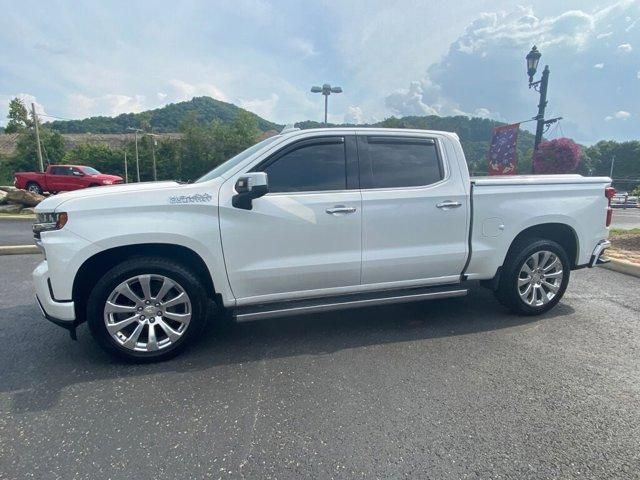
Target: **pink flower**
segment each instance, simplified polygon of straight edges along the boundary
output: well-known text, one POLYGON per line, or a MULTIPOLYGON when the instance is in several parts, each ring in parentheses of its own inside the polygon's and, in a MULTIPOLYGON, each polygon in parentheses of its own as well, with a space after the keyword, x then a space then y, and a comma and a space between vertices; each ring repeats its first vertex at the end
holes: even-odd
POLYGON ((536 174, 556 174, 571 173, 575 172, 579 164, 581 151, 579 146, 573 140, 566 138, 561 138, 542 142, 534 153, 533 158, 534 170, 536 174))

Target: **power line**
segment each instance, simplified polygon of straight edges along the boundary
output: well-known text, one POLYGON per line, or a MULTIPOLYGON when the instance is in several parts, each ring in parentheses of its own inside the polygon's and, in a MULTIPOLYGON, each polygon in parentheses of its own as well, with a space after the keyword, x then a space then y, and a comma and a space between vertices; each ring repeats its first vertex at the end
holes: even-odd
POLYGON ((73 119, 71 119, 57 116, 49 114, 41 113, 37 114, 40 116, 42 116, 52 118, 59 120, 68 121, 76 121, 73 119))

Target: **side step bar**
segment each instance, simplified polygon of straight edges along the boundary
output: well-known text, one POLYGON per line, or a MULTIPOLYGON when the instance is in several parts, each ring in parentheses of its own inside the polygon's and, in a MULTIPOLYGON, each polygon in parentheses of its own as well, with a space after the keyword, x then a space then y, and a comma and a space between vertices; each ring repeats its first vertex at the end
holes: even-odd
POLYGON ((237 322, 244 322, 279 317, 298 315, 372 306, 384 305, 465 296, 469 289, 456 287, 443 287, 415 288, 403 290, 390 290, 375 292, 327 297, 312 299, 264 304, 241 307, 234 310, 233 315, 237 322))

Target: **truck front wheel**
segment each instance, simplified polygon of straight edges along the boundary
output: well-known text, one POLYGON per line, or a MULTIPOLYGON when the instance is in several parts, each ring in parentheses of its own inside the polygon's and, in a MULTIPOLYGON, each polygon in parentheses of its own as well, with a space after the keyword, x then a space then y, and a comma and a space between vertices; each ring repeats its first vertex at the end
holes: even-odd
POLYGON ((43 191, 39 184, 35 182, 28 182, 26 186, 26 190, 30 192, 35 193, 41 195, 43 194, 43 191))
POLYGON ((536 315, 544 313, 554 307, 563 296, 568 284, 570 273, 570 265, 567 254, 559 244, 551 240, 528 238, 519 241, 512 246, 505 262, 499 282, 498 288, 495 293, 498 300, 515 313, 525 315, 536 315))
POLYGON ((140 361, 154 361, 167 359, 176 355, 196 339, 206 322, 207 308, 207 296, 197 277, 181 264, 159 257, 138 257, 126 261, 110 269, 97 283, 90 294, 87 305, 87 319, 91 333, 99 345, 110 354, 126 359, 140 361))

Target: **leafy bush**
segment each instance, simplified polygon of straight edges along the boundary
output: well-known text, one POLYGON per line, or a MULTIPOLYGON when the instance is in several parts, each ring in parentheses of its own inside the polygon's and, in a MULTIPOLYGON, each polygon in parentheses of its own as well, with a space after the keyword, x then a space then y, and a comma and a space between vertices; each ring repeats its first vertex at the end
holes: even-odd
POLYGON ((579 165, 581 154, 580 146, 570 139, 566 138, 561 138, 548 141, 542 142, 534 153, 533 157, 534 169, 535 173, 540 174, 559 174, 574 173, 579 165))

